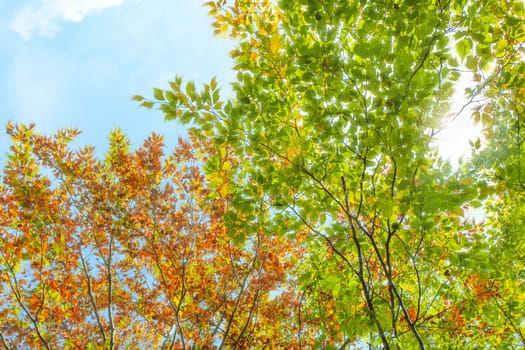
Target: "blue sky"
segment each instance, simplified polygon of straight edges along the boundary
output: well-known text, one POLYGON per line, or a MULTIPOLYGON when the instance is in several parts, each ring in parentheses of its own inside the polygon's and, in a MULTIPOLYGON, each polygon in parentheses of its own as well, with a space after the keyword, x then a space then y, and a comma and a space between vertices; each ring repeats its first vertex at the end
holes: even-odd
MULTIPOLYGON (((8 120, 27 123, 35 121, 38 131, 53 133, 60 127, 76 127, 83 131, 78 143, 95 145, 100 153, 107 148, 107 136, 111 129, 119 126, 130 137, 133 146, 137 146, 153 131, 164 133, 169 144, 174 144, 181 128, 174 122, 165 123, 160 112, 143 109, 129 99, 135 94, 150 96, 152 87, 167 87, 167 81, 179 74, 198 83, 206 82, 215 75, 226 91, 234 76, 230 68, 232 63, 227 53, 233 46, 227 40, 213 37, 209 19, 199 0, 5 0, 0 3, 0 124, 4 125, 8 120)), ((0 132, 0 158, 7 152, 9 144, 5 132, 0 132)))
MULTIPOLYGON (((161 112, 142 109, 129 98, 135 94, 150 96, 152 87, 167 87, 167 82, 177 74, 201 84, 215 75, 225 91, 234 77, 228 52, 233 47, 231 42, 213 36, 206 10, 199 0, 0 0, 0 123, 2 128, 8 120, 27 123, 35 122, 39 131, 51 133, 62 127, 75 127, 83 131, 76 144, 93 144, 100 154, 106 150, 108 132, 118 126, 131 138, 133 146, 137 146, 153 131, 165 134, 169 146, 174 144, 182 129, 174 122, 164 123, 161 112)), ((464 113, 440 135, 441 140, 438 144, 443 155, 454 160, 469 151, 468 140, 476 137, 478 131, 468 122, 468 114, 464 113)), ((8 150, 8 138, 0 132, 0 159, 8 150)), ((454 110, 458 110, 464 100, 459 92, 454 98, 454 110)))

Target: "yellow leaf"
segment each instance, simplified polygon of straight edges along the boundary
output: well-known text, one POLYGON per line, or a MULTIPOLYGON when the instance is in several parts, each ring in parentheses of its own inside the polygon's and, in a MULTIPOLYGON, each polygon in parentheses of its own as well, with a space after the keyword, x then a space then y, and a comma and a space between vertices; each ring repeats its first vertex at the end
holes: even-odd
POLYGON ((252 48, 257 48, 261 46, 260 42, 254 38, 250 38, 250 44, 252 48))
POLYGON ((229 28, 229 25, 227 24, 225 24, 221 26, 218 32, 220 33, 218 34, 222 34, 226 33, 229 28))
POLYGON ((228 187, 226 183, 224 183, 218 188, 218 192, 221 198, 226 198, 228 194, 228 187))
POLYGON ((270 40, 270 52, 272 53, 276 53, 280 48, 281 44, 280 39, 278 35, 273 35, 270 40))
POLYGON ((255 51, 251 53, 250 57, 250 61, 254 61, 256 60, 258 56, 256 52, 255 51))

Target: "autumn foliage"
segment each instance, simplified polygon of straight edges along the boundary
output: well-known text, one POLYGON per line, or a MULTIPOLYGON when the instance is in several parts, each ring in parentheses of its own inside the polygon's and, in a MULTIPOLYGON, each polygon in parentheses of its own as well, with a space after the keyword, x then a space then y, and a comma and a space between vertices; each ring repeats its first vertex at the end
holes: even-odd
POLYGON ((220 346, 249 348, 256 344, 265 348, 285 347, 294 342, 296 331, 288 320, 293 319, 299 302, 290 273, 303 252, 296 242, 261 230, 252 239, 236 243, 222 219, 228 200, 218 197, 212 199, 201 170, 202 160, 211 149, 193 140, 180 141, 173 154, 165 155, 162 136, 152 134, 138 150, 132 151, 124 135, 118 130, 110 134, 110 147, 103 160, 97 160, 93 147, 73 150, 69 143, 79 132, 67 128, 50 137, 39 134, 30 126, 8 124, 7 131, 12 140, 11 152, 5 169, 0 199, 0 258, 1 278, 0 293, 1 343, 6 349, 33 348, 55 349, 60 348, 96 349, 153 348, 173 349, 220 346))
POLYGON ((173 153, 165 155, 162 137, 153 133, 138 149, 132 149, 122 131, 111 132, 107 154, 100 158, 92 148, 75 149, 70 143, 79 131, 66 129, 49 138, 30 126, 7 124, 7 133, 13 139, 0 190, 0 342, 5 348, 204 349, 213 348, 252 349, 515 349, 525 347, 525 239, 525 129, 523 125, 525 77, 525 9, 521 1, 459 1, 219 0, 206 2, 216 34, 235 39, 236 47, 231 53, 237 75, 229 98, 222 98, 216 78, 199 88, 177 76, 166 89, 154 88, 152 97, 132 96, 145 108, 157 107, 165 118, 187 126, 188 140, 181 140, 173 153), (445 116, 457 115, 470 110, 473 123, 481 123, 483 134, 471 142, 472 156, 453 166, 437 153, 436 140, 445 116), (465 90, 466 103, 457 114, 449 108, 460 82, 472 78, 473 87, 465 90))

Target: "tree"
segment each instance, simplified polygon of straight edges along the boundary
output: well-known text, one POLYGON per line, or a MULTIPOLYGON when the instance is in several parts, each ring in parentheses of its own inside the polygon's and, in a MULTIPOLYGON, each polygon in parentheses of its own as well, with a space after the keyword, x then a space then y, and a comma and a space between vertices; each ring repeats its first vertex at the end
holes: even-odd
POLYGON ((215 79, 198 91, 192 81, 185 85, 178 76, 167 90, 154 89, 154 101, 135 96, 147 108, 158 104, 167 119, 191 125, 191 133, 201 139, 210 139, 218 151, 206 163, 205 170, 215 187, 229 198, 225 219, 227 226, 247 239, 257 232, 251 223, 256 216, 268 233, 277 232, 290 236, 305 229, 309 231, 299 277, 302 293, 297 340, 302 347, 302 334, 314 336, 318 347, 367 346, 385 348, 513 348, 525 345, 523 334, 523 255, 518 248, 523 227, 522 145, 523 81, 523 2, 421 1, 249 1, 208 1, 216 34, 232 36, 238 44, 232 55, 237 73, 232 99, 222 100, 215 79), (470 103, 480 103, 472 118, 484 123, 488 150, 458 171, 437 157, 433 140, 462 71, 472 71, 479 85, 471 91, 470 103), (486 211, 486 222, 478 223, 464 219, 465 210, 483 204, 486 211), (231 152, 240 160, 233 166, 222 158, 231 152), (510 127, 515 137, 511 146, 505 136, 510 127), (506 264, 511 263, 516 268, 504 273, 506 264), (263 206, 266 216, 257 216, 263 206))
POLYGON ((525 65, 523 60, 525 33, 521 24, 524 16, 523 3, 509 3, 499 7, 496 3, 488 2, 484 11, 492 16, 494 25, 493 64, 489 73, 475 72, 475 77, 479 82, 478 88, 471 92, 472 96, 471 101, 482 96, 486 98, 485 104, 478 103, 473 112, 473 117, 476 122, 483 123, 486 145, 484 149, 475 146, 475 159, 470 166, 470 171, 480 179, 482 189, 487 193, 487 199, 483 202, 486 209, 486 224, 483 229, 484 238, 488 241, 488 253, 490 260, 485 279, 485 292, 491 300, 481 312, 499 316, 499 321, 521 344, 525 344, 525 330, 523 326, 523 315, 525 311, 525 285, 523 279, 525 268, 525 257, 523 253, 523 234, 525 206, 523 201, 524 191, 523 165, 524 147, 523 115, 525 108, 525 65), (498 286, 499 291, 493 287, 498 286))
MULTIPOLYGON (((294 317, 300 297, 296 291, 296 279, 290 274, 303 254, 300 233, 292 239, 264 232, 265 227, 253 222, 258 231, 242 242, 234 242, 235 233, 226 228, 222 217, 229 202, 220 194, 211 200, 207 180, 201 170, 203 160, 213 151, 212 146, 194 139, 180 141, 173 154, 164 155, 162 136, 152 134, 138 150, 132 151, 125 136, 118 129, 110 134, 108 151, 103 160, 98 160, 92 147, 73 150, 69 143, 80 133, 73 129, 65 129, 50 137, 40 134, 31 126, 7 124, 7 132, 13 140, 0 191, 0 318, 0 343, 5 349, 32 348, 50 349, 65 348, 93 349, 156 348, 160 349, 209 348, 293 347, 297 331, 287 320, 294 317)), ((227 160, 235 164, 235 158, 231 157, 227 160)))

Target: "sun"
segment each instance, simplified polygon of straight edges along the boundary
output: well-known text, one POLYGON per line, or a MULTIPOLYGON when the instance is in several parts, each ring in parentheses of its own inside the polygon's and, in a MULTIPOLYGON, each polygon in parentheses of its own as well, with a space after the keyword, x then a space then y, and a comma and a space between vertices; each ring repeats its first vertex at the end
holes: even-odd
POLYGON ((465 95, 465 89, 474 86, 475 82, 467 77, 462 77, 454 93, 451 98, 451 104, 447 114, 442 117, 442 124, 443 128, 436 136, 436 145, 440 156, 444 159, 448 160, 454 167, 459 164, 460 159, 470 158, 472 147, 470 143, 481 137, 482 126, 473 122, 471 118, 472 108, 475 104, 469 103, 469 99, 465 95))

